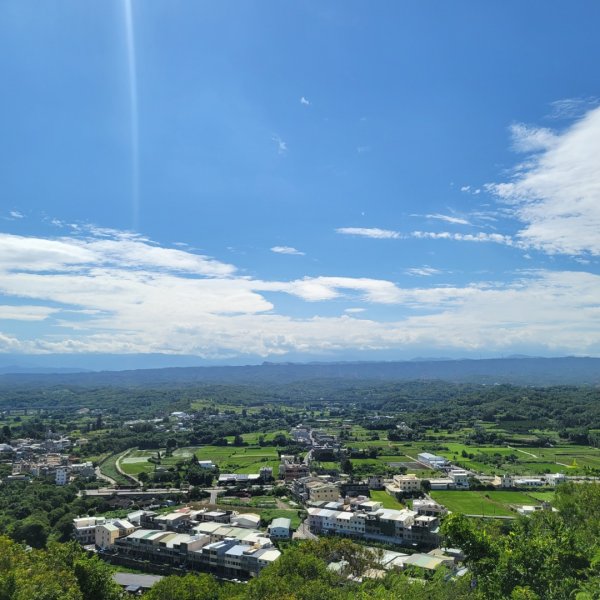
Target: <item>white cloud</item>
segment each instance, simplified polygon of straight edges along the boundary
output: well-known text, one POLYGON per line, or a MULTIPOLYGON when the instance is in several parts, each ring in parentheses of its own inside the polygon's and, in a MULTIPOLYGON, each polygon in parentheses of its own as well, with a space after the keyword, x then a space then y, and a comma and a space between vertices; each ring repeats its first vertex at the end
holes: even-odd
POLYGON ((453 224, 470 225, 471 223, 467 220, 463 218, 457 217, 436 213, 434 214, 428 214, 424 216, 429 219, 441 220, 453 224))
POLYGON ((372 238, 375 239, 398 239, 402 237, 400 233, 396 231, 377 228, 367 228, 346 227, 342 228, 337 228, 336 232, 340 234, 372 238))
POLYGON ((350 314, 356 314, 361 313, 366 311, 366 308, 356 307, 345 308, 344 312, 350 314))
POLYGON ((439 270, 425 265, 426 266, 415 268, 410 268, 405 270, 406 274, 414 276, 429 277, 429 276, 438 275, 443 272, 439 270))
POLYGON ((514 149, 520 152, 533 152, 547 150, 555 145, 557 141, 557 137, 554 132, 547 128, 538 128, 530 127, 522 123, 511 124, 510 130, 514 149))
POLYGON ((536 132, 525 145, 532 149, 541 149, 524 164, 519 166, 512 181, 487 185, 488 189, 511 207, 513 216, 526 225, 517 235, 523 244, 553 254, 577 255, 587 253, 596 255, 600 254, 600 147, 600 108, 595 108, 561 134, 555 134, 550 144, 544 147, 536 132))
POLYGON ((271 138, 273 142, 275 142, 277 148, 278 154, 284 154, 286 153, 288 149, 287 144, 280 136, 275 134, 271 138))
POLYGON ((0 305, 0 320, 36 321, 46 320, 50 315, 59 311, 59 309, 44 306, 14 305, 0 305))
POLYGON ((549 116, 552 119, 567 119, 580 118, 589 110, 599 105, 600 103, 600 99, 596 97, 589 97, 585 98, 570 98, 558 100, 551 103, 551 112, 549 116))
POLYGON ((289 246, 275 246, 270 248, 271 251, 275 253, 290 255, 295 255, 304 256, 305 254, 304 252, 300 251, 293 247, 289 246))
POLYGON ((14 210, 9 212, 9 214, 11 218, 16 219, 20 219, 24 218, 24 216, 21 212, 14 210))
POLYGON ((475 234, 469 234, 446 232, 436 232, 412 231, 411 236, 418 239, 439 239, 457 241, 475 242, 484 243, 496 243, 511 246, 520 246, 510 236, 501 234, 479 232, 475 234))
POLYGON ((236 275, 234 267, 181 249, 182 257, 135 235, 92 230, 54 239, 2 235, 0 239, 0 292, 4 297, 0 309, 2 322, 36 321, 35 329, 27 328, 19 335, 0 331, 0 351, 44 353, 51 352, 151 352, 192 354, 208 358, 223 358, 242 354, 281 356, 288 352, 333 353, 343 350, 450 348, 463 350, 514 351, 528 347, 574 353, 600 353, 600 276, 582 272, 525 271, 512 283, 482 282, 459 286, 403 287, 383 279, 327 276, 301 278, 290 281, 268 281, 236 275), (297 318, 279 313, 276 305, 264 296, 274 291, 311 302, 315 312, 320 310, 319 302, 346 302, 345 316, 297 318), (379 304, 395 308, 393 321, 359 317, 362 302, 370 304, 374 315, 379 304))
POLYGON ((300 99, 300 103, 303 105, 309 106, 311 104, 309 100, 303 96, 300 99))

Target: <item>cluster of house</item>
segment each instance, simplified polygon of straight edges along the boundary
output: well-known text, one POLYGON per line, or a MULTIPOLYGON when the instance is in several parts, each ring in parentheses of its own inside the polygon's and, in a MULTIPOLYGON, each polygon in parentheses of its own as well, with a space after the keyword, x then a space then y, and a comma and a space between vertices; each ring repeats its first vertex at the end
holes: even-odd
MULTIPOLYGON (((449 469, 445 477, 427 478, 431 490, 465 489, 469 489, 469 475, 466 470, 458 469, 449 469)), ((386 491, 392 495, 401 494, 412 494, 422 491, 422 482, 425 481, 414 474, 406 474, 404 475, 395 475, 391 481, 386 482, 385 487, 386 491)))
POLYGON ((375 540, 382 542, 408 546, 436 547, 439 543, 439 518, 445 510, 440 505, 430 506, 436 504, 431 502, 421 505, 413 506, 414 510, 406 509, 399 510, 383 508, 382 503, 362 497, 346 502, 330 502, 321 507, 308 507, 308 523, 310 531, 315 534, 332 534, 349 537, 356 539, 375 540))
POLYGON ((290 519, 274 519, 266 533, 259 530, 260 516, 253 514, 241 514, 231 511, 194 510, 185 507, 171 513, 161 515, 154 512, 138 511, 129 514, 126 519, 106 519, 102 517, 86 517, 74 519, 74 536, 83 546, 94 546, 102 552, 112 552, 122 557, 210 572, 229 578, 246 578, 255 576, 264 568, 279 558, 280 553, 273 545, 273 539, 286 539, 292 536, 290 519))
POLYGON ((45 440, 40 442, 29 439, 15 439, 9 444, 0 444, 0 456, 11 463, 11 475, 5 477, 7 481, 27 480, 31 477, 39 477, 52 480, 58 485, 66 485, 73 479, 93 480, 96 476, 94 465, 90 462, 76 462, 66 453, 72 446, 71 439, 49 432, 45 440))
POLYGON ((538 477, 504 475, 495 477, 492 481, 492 485, 499 488, 530 488, 551 486, 553 487, 558 485, 567 481, 566 475, 559 473, 555 473, 553 474, 548 474, 538 477))
MULTIPOLYGON (((463 576, 468 570, 461 566, 464 556, 461 550, 450 548, 436 548, 425 554, 421 553, 407 554, 389 550, 379 551, 376 561, 376 566, 363 573, 362 577, 379 578, 384 577, 388 570, 404 570, 410 568, 415 568, 420 572, 434 571, 443 566, 455 576, 463 576)), ((346 574, 350 580, 357 577, 348 572, 349 564, 344 560, 329 562, 328 569, 342 575, 346 574)))

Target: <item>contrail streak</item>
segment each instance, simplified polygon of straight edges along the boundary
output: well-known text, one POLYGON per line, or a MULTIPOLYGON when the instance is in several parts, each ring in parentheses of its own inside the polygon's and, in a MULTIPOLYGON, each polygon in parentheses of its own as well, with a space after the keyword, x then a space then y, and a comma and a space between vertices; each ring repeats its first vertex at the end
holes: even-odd
POLYGON ((131 172, 132 179, 131 183, 132 191, 132 226, 135 231, 139 226, 140 199, 139 194, 139 135, 138 112, 137 81, 135 43, 132 0, 123 0, 125 20, 127 49, 129 90, 130 118, 131 154, 131 172))

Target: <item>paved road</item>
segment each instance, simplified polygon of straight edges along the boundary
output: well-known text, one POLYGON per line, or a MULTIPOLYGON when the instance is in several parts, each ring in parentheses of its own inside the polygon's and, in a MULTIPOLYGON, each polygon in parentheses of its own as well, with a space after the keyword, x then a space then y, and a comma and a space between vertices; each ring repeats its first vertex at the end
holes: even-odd
POLYGON ((96 468, 95 466, 95 471, 97 479, 101 479, 113 486, 117 485, 117 482, 112 478, 102 473, 99 466, 97 466, 96 468))

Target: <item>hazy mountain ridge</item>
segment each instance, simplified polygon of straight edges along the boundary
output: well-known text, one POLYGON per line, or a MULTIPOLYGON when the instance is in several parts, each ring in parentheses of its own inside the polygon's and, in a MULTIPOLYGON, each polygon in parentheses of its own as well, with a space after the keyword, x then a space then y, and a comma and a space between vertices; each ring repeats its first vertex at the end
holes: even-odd
POLYGON ((265 363, 261 365, 233 366, 185 367, 75 373, 22 373, 0 374, 0 385, 35 384, 39 385, 126 386, 209 383, 241 383, 274 384, 323 379, 391 381, 426 380, 437 380, 486 384, 509 383, 524 385, 600 385, 600 358, 561 357, 557 358, 511 358, 468 360, 442 360, 387 362, 293 363, 265 363))

